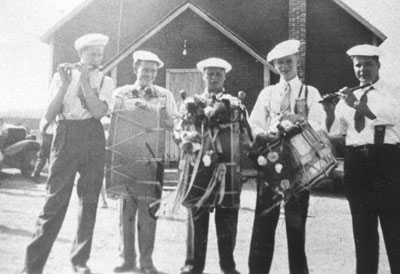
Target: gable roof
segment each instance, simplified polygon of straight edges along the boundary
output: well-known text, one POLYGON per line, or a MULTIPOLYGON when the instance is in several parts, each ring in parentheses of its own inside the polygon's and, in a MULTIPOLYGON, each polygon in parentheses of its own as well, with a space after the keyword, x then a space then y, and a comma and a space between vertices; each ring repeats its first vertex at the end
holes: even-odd
MULTIPOLYGON (((84 9, 89 6, 93 2, 97 0, 85 0, 77 6, 68 14, 59 21, 45 32, 40 38, 41 41, 47 43, 51 43, 52 39, 51 39, 55 32, 59 30, 63 26, 67 23, 84 9)), ((353 17, 383 41, 388 37, 374 26, 370 23, 357 12, 351 8, 341 0, 331 0, 353 17)))
POLYGON ((374 26, 364 18, 357 12, 353 9, 351 8, 341 0, 331 0, 343 9, 358 21, 368 29, 372 32, 380 39, 383 41, 386 40, 387 36, 377 28, 374 26))
POLYGON ((66 24, 78 14, 96 0, 85 0, 82 2, 74 8, 73 8, 71 12, 70 12, 55 24, 51 27, 42 35, 39 38, 42 42, 47 43, 51 43, 52 39, 51 39, 55 32, 59 30, 60 28, 66 24))
POLYGON ((265 58, 254 49, 245 41, 232 31, 203 10, 193 4, 194 3, 187 2, 182 5, 168 15, 163 19, 157 23, 132 43, 118 53, 104 64, 103 68, 103 72, 107 73, 121 61, 136 50, 138 48, 155 34, 161 30, 169 23, 175 19, 180 15, 187 10, 191 10, 236 44, 262 64, 267 66, 272 71, 276 72, 276 70, 271 64, 267 62, 265 58))

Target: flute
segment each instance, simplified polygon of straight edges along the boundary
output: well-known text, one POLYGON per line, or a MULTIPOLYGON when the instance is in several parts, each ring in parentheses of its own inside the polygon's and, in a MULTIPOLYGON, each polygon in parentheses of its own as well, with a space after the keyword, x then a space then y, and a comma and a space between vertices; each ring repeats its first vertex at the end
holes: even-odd
MULTIPOLYGON (((319 102, 320 103, 330 102, 336 99, 339 99, 341 96, 342 95, 340 91, 332 93, 325 94, 319 102)), ((374 84, 376 81, 372 82, 370 82, 366 84, 359 86, 348 89, 352 92, 353 92, 357 90, 365 88, 374 84)))
MULTIPOLYGON (((63 63, 58 65, 59 68, 62 68, 67 71, 71 71, 72 69, 76 69, 81 66, 82 66, 82 63, 78 62, 76 63, 63 63)), ((97 65, 89 65, 88 67, 90 70, 94 69, 98 69, 101 67, 97 65)))

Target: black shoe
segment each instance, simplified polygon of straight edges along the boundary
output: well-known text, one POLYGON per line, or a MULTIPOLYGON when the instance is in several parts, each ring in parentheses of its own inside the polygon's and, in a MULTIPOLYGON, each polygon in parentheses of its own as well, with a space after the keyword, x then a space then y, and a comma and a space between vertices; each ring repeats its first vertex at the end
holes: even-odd
POLYGON ((135 266, 134 264, 128 263, 124 262, 126 263, 124 263, 120 265, 115 267, 114 270, 115 273, 119 273, 123 272, 134 271, 136 267, 135 266))
POLYGON ((20 273, 23 274, 42 274, 42 272, 32 271, 30 271, 25 269, 20 273))
POLYGON ((194 265, 187 265, 183 266, 180 270, 181 272, 179 273, 184 274, 202 274, 202 271, 196 271, 193 266, 194 265))
POLYGON ((34 182, 34 183, 38 184, 42 182, 41 181, 40 174, 35 174, 34 172, 31 176, 31 178, 34 182))
POLYGON ((141 272, 144 274, 158 274, 158 270, 153 266, 149 266, 151 267, 141 267, 141 272))
POLYGON ((240 272, 239 272, 235 269, 231 269, 233 270, 221 270, 221 274, 240 274, 240 272))
POLYGON ((72 267, 75 273, 80 274, 92 274, 92 273, 88 267, 84 264, 82 265, 73 265, 72 267))

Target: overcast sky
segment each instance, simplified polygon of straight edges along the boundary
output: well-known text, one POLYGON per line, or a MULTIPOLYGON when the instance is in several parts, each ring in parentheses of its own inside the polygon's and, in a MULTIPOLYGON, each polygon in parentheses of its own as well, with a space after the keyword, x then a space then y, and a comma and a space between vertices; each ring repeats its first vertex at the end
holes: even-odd
MULTIPOLYGON (((1 77, 0 98, 0 115, 17 110, 25 112, 30 110, 32 116, 40 116, 48 99, 47 89, 50 70, 50 57, 48 45, 41 42, 38 38, 58 21, 65 16, 84 0, 0 0, 1 7, 0 14, 0 73, 1 77)), ((389 37, 380 47, 386 52, 382 60, 382 67, 381 74, 383 78, 388 78, 392 81, 400 82, 400 75, 397 64, 400 64, 400 17, 400 0, 342 0, 389 37)))

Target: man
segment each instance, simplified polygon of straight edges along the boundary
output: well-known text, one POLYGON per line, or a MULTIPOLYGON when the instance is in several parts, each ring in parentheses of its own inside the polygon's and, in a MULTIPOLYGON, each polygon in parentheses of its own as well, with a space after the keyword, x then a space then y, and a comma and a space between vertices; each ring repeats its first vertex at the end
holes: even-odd
POLYGON ((400 273, 400 147, 400 109, 398 105, 400 101, 399 87, 395 87, 380 79, 379 71, 381 65, 379 60, 380 50, 375 46, 365 44, 356 46, 348 50, 347 54, 351 57, 355 74, 360 83, 360 88, 354 91, 348 88, 343 88, 340 92, 342 98, 337 105, 334 114, 334 124, 339 124, 337 132, 330 131, 330 135, 338 135, 344 128, 346 133, 345 142, 344 186, 351 210, 356 254, 356 274, 378 274, 379 244, 378 219, 381 226, 390 266, 392 273, 400 273))
POLYGON ((52 142, 56 127, 56 125, 54 122, 48 123, 46 119, 42 118, 40 122, 39 129, 39 130, 41 134, 42 140, 37 160, 35 164, 34 170, 32 174, 32 178, 35 182, 39 182, 40 178, 40 174, 42 170, 48 161, 50 157, 51 147, 52 142))
MULTIPOLYGON (((154 198, 159 194, 153 193, 152 198, 146 195, 143 197, 135 196, 129 197, 123 196, 120 200, 120 230, 121 234, 120 253, 122 264, 116 267, 113 271, 118 272, 133 271, 136 267, 135 236, 135 231, 137 228, 139 245, 140 263, 141 271, 146 274, 154 274, 158 273, 157 269, 153 266, 152 256, 154 245, 156 229, 156 219, 151 216, 149 212, 149 205, 154 202, 154 198), (137 225, 136 222, 136 214, 137 216, 137 225)), ((173 119, 177 116, 176 104, 172 93, 168 90, 154 84, 158 71, 164 64, 156 54, 146 51, 139 50, 133 53, 133 70, 137 77, 136 82, 132 85, 127 85, 120 88, 114 92, 114 96, 128 99, 135 92, 138 97, 145 97, 147 92, 151 92, 153 96, 161 98, 165 104, 167 117, 161 117, 166 119, 167 125, 172 128, 173 124, 173 119)), ((154 187, 153 192, 157 191, 154 187)))
POLYGON ((42 211, 37 220, 37 229, 32 241, 27 247, 24 273, 35 274, 42 273, 53 244, 63 223, 73 189, 76 173, 79 172, 80 176, 77 185, 77 193, 79 198, 78 221, 77 234, 72 246, 71 255, 72 268, 77 273, 89 274, 91 272, 86 263, 89 259, 96 216, 96 212, 99 194, 102 185, 105 160, 105 143, 104 132, 99 119, 107 113, 114 84, 112 79, 103 75, 98 69, 103 57, 104 48, 108 41, 108 37, 101 34, 89 34, 79 38, 75 42, 75 46, 81 61, 75 65, 65 64, 59 66, 50 86, 51 93, 55 94, 45 114, 45 119, 50 122, 58 119, 58 124, 54 138, 50 161, 49 176, 47 180, 47 198, 42 211))
MULTIPOLYGON (((297 114, 308 120, 315 127, 324 128, 325 117, 322 105, 318 103, 320 96, 318 90, 313 87, 303 85, 298 77, 299 55, 300 42, 296 40, 289 40, 280 43, 273 48, 266 58, 268 62, 273 61, 275 67, 280 75, 280 83, 264 88, 259 95, 250 117, 249 122, 257 142, 265 142, 273 139, 278 130, 277 125, 283 117, 290 115, 297 114)), ((263 181, 258 180, 256 208, 249 255, 249 274, 264 274, 269 273, 272 261, 274 250, 275 233, 280 213, 280 206, 274 206, 274 197, 276 193, 268 186, 274 183, 267 184, 263 181)), ((285 205, 285 217, 289 256, 289 265, 290 273, 309 273, 305 251, 305 228, 309 202, 309 190, 304 190, 297 196, 292 196, 285 205)), ((266 178, 267 182, 273 178, 266 178)))
MULTIPOLYGON (((221 204, 215 206, 215 220, 221 272, 225 274, 240 274, 237 270, 233 255, 236 241, 237 225, 240 202, 228 204, 226 201, 230 195, 225 195, 221 204)), ((181 270, 181 274, 202 274, 205 266, 207 246, 209 219, 210 213, 213 209, 214 205, 204 205, 199 208, 195 207, 190 209, 188 228, 188 240, 193 239, 192 243, 187 241, 187 251, 186 264, 181 270)), ((232 68, 228 62, 219 58, 210 58, 197 63, 198 70, 202 72, 205 85, 205 92, 200 96, 204 98, 211 98, 214 96, 218 100, 227 95, 224 86, 226 75, 232 68)), ((229 140, 221 140, 222 146, 223 161, 230 162, 228 159, 232 153, 229 140)), ((230 168, 227 168, 227 172, 225 179, 226 193, 235 192, 233 186, 232 178, 230 168)), ((210 180, 212 174, 205 174, 200 166, 197 178, 199 180, 210 180)), ((230 128, 226 127, 218 133, 225 135, 225 139, 230 133, 230 128)), ((238 190, 236 194, 239 202, 240 190, 240 186, 236 186, 238 190)))

